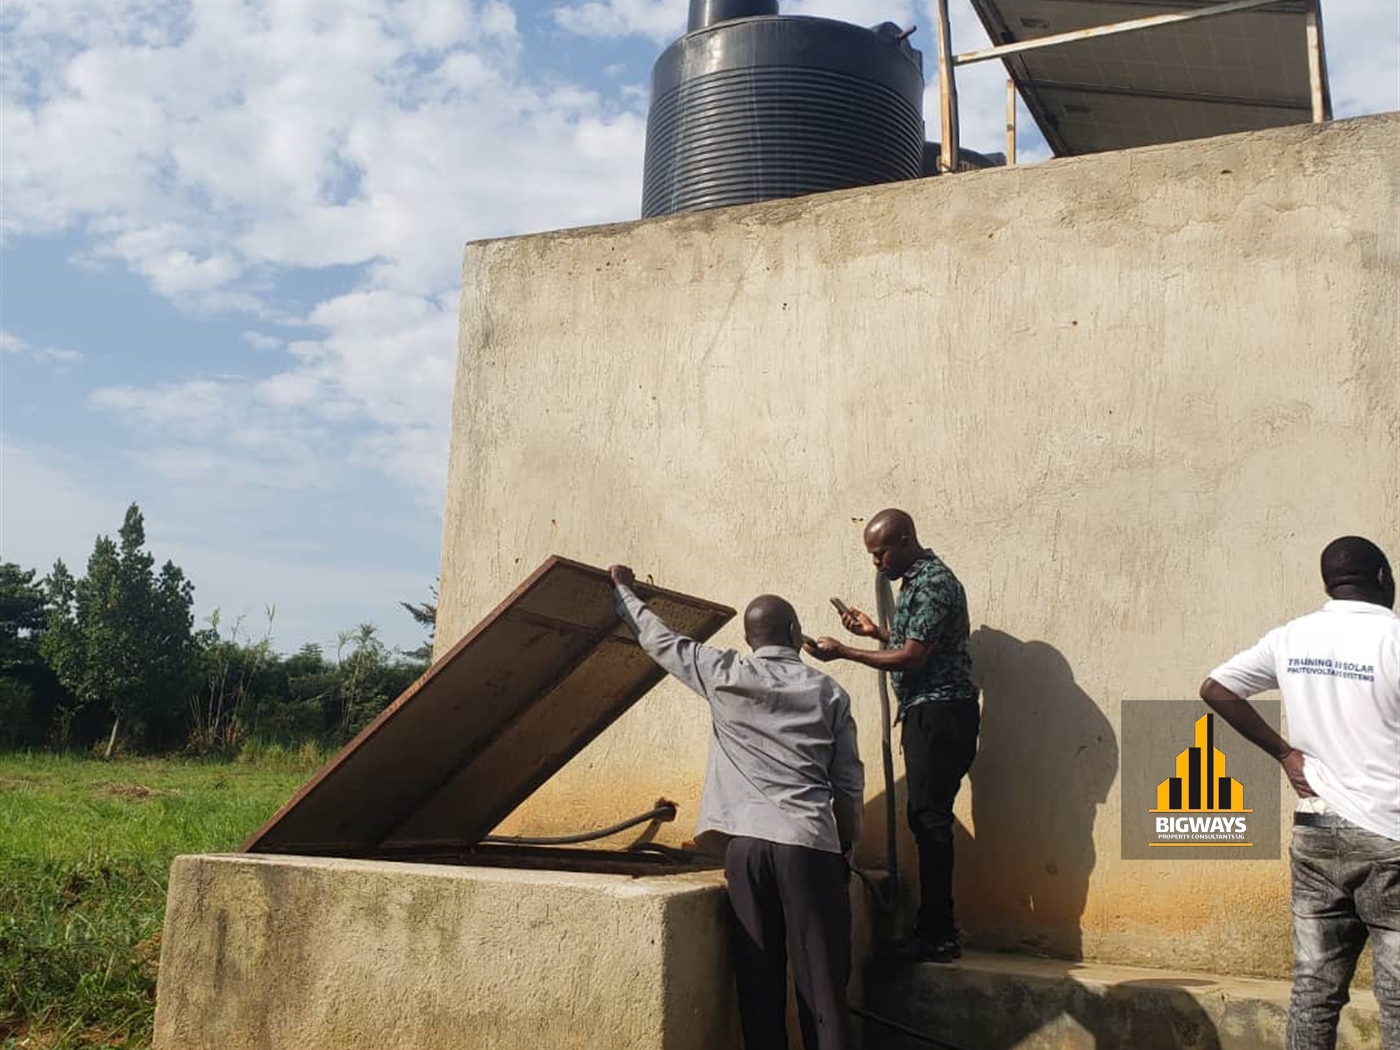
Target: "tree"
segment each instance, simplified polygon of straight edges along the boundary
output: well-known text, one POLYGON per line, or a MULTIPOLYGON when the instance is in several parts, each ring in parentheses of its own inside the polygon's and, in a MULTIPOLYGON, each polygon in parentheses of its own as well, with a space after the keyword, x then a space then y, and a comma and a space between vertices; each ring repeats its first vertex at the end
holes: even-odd
POLYGON ((44 592, 34 581, 36 570, 22 570, 18 564, 3 561, 0 565, 0 673, 6 676, 29 673, 42 664, 37 641, 45 626, 44 592))
POLYGON ((97 538, 84 577, 76 582, 60 559, 46 582, 50 616, 40 649, 63 684, 72 692, 79 706, 100 706, 112 722, 106 752, 110 758, 123 723, 143 734, 149 743, 158 740, 182 714, 191 683, 196 649, 192 633, 193 586, 178 567, 168 561, 156 573, 153 558, 145 549, 144 519, 134 502, 127 510, 117 544, 104 535, 97 538))
POLYGON ((415 649, 407 651, 403 654, 414 661, 431 662, 435 638, 435 627, 438 604, 438 587, 436 583, 431 588, 431 601, 417 604, 404 601, 400 601, 401 606, 411 615, 416 622, 428 629, 428 640, 415 649))
POLYGON ((39 645, 40 651, 47 664, 66 689, 66 702, 58 707, 57 739, 61 746, 67 743, 73 721, 90 700, 90 694, 83 686, 85 671, 84 645, 78 625, 77 610, 77 582, 62 559, 57 559, 49 575, 44 580, 46 623, 39 645))
POLYGON ((198 752, 235 750, 248 734, 250 714, 255 720, 259 689, 266 688, 266 674, 277 666, 278 658, 271 645, 276 609, 269 605, 266 609, 266 628, 261 638, 254 643, 244 630, 242 617, 237 617, 227 638, 220 634, 221 613, 217 607, 208 619, 209 627, 197 633, 197 639, 204 685, 190 698, 191 724, 188 746, 198 752))
POLYGON ((370 721, 393 698, 385 692, 384 672, 390 665, 388 650, 377 636, 375 625, 363 623, 351 631, 343 632, 338 636, 337 663, 340 674, 338 693, 339 706, 336 733, 337 738, 347 739, 370 721))
POLYGON ((46 623, 44 587, 35 582, 36 570, 23 570, 17 563, 0 562, 0 745, 28 745, 40 742, 62 697, 62 691, 40 652, 40 642, 46 623))

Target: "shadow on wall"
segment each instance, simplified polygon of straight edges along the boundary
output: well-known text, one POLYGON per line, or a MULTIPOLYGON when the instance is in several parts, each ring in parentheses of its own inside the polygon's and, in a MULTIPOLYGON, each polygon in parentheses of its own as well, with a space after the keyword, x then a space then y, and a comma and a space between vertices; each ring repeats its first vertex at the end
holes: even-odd
MULTIPOLYGON (((1049 643, 1023 640, 985 625, 972 634, 970 650, 983 701, 978 755, 969 775, 973 831, 956 825, 955 899, 968 946, 1052 957, 1024 981, 959 967, 878 965, 866 983, 869 1000, 876 1011, 966 1050, 1008 1050, 1012 1047, 1092 1046, 1099 1050, 1220 1050, 1215 1024, 1179 984, 1127 982, 1103 988, 1077 982, 1074 962, 1083 959, 1081 920, 1096 859, 1093 826, 1118 772, 1117 734, 1097 703, 1080 687, 1066 658, 1049 643)), ((906 910, 916 895, 910 836, 901 828, 900 848, 906 910)), ((866 1025, 867 1046, 890 1050, 927 1045, 866 1025)), ((883 827, 884 797, 871 801, 866 812, 873 827, 883 827)), ((898 784, 899 820, 904 824, 904 789, 898 784)))
POLYGON ((975 946, 1076 960, 1083 958, 1081 920, 1095 863, 1094 823, 1118 771, 1118 745, 1114 730, 1096 702, 1079 686, 1065 657, 1049 643, 1022 640, 985 625, 972 633, 970 646, 975 677, 982 692, 982 717, 978 755, 969 774, 974 838, 959 827, 955 891, 960 921, 975 946))
MULTIPOLYGON (((1117 774, 1118 752, 1116 733, 1095 702, 1078 685, 1064 656, 1047 643, 1023 641, 984 625, 971 638, 974 673, 981 691, 982 715, 977 756, 959 798, 971 797, 974 833, 955 821, 955 905, 965 941, 973 947, 1082 960, 1081 919, 1096 858, 1093 835, 1096 816, 1117 774)), ((918 898, 914 843, 907 824, 907 795, 902 777, 896 785, 896 817, 902 918, 913 916, 918 898)), ((885 867, 886 795, 882 793, 866 802, 864 835, 857 863, 869 868, 885 867)), ((880 777, 878 743, 863 743, 868 777, 880 777)), ((896 936, 904 930, 896 919, 890 931, 896 936)))

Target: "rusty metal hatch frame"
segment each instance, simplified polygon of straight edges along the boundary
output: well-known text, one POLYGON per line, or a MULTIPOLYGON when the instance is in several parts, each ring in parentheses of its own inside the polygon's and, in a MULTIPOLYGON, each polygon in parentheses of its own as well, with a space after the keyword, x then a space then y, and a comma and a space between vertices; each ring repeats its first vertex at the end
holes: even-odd
MULTIPOLYGON (((663 678, 665 674, 637 645, 614 611, 611 582, 605 570, 553 555, 385 709, 240 847, 241 852, 332 856, 460 859, 498 851, 478 844, 502 820, 663 678)), ((736 615, 730 607, 638 582, 636 590, 673 628, 699 640, 706 640, 736 615)))

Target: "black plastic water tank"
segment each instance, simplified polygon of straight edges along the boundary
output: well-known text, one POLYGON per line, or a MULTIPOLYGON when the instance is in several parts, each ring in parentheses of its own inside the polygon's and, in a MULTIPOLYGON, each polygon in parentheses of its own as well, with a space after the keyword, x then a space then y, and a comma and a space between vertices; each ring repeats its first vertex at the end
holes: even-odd
POLYGON ((748 6, 741 0, 692 0, 691 19, 720 14, 727 19, 687 33, 664 51, 653 68, 647 131, 642 210, 644 218, 919 177, 923 173, 922 60, 899 27, 889 22, 870 29, 832 20, 807 17, 730 15, 748 6))
POLYGON ((778 14, 778 0, 690 0, 688 24, 688 31, 695 31, 725 21, 746 17, 778 14))

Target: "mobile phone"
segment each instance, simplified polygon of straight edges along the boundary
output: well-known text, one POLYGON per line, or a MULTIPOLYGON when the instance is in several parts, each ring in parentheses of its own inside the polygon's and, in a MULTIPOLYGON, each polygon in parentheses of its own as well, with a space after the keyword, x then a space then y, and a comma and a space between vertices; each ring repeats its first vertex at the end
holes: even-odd
POLYGON ((850 610, 842 600, 838 597, 831 597, 830 602, 836 610, 840 616, 845 617, 850 610))
POLYGON ((816 640, 808 635, 804 634, 801 636, 804 645, 815 649, 817 646, 816 640))

